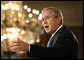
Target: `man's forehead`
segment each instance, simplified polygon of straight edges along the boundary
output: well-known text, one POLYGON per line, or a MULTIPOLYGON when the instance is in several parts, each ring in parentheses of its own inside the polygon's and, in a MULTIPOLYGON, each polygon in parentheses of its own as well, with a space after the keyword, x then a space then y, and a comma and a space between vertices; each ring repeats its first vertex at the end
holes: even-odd
POLYGON ((52 12, 49 12, 47 11, 42 13, 42 17, 45 17, 52 16, 52 12))
POLYGON ((41 13, 49 12, 52 12, 54 10, 46 10, 41 13))
POLYGON ((52 15, 52 11, 51 10, 47 10, 43 12, 42 15, 42 16, 47 15, 52 15))

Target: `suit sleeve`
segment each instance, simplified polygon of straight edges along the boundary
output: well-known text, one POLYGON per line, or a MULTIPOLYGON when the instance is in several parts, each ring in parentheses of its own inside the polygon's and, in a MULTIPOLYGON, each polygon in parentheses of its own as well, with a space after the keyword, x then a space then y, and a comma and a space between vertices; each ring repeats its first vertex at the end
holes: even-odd
POLYGON ((66 35, 62 35, 64 36, 58 36, 58 41, 52 45, 54 46, 52 47, 47 48, 49 47, 42 47, 35 45, 30 45, 31 49, 30 47, 30 52, 28 52, 28 56, 35 58, 74 58, 74 54, 76 57, 75 53, 77 52, 77 47, 76 49, 75 43, 72 36, 66 35))

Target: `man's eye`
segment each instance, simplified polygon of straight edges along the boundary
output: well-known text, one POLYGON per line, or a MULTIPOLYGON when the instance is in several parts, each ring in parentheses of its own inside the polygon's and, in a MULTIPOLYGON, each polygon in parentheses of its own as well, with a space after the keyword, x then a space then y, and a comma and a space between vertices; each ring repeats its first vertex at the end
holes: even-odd
POLYGON ((43 21, 50 18, 51 17, 44 17, 46 18, 42 18, 42 22, 43 21))
POLYGON ((49 19, 49 17, 46 17, 46 19, 49 19))

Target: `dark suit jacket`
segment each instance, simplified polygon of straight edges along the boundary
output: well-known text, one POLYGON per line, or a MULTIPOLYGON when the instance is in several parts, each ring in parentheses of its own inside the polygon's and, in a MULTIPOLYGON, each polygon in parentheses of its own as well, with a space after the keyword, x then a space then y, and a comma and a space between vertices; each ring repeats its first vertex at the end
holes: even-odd
POLYGON ((53 39, 49 47, 42 47, 35 45, 30 45, 31 49, 30 47, 30 52, 28 52, 28 56, 30 56, 36 58, 50 58, 63 59, 77 59, 78 55, 78 43, 77 39, 73 33, 64 26, 60 29, 59 29, 57 33, 55 33, 54 37, 51 39, 53 39))

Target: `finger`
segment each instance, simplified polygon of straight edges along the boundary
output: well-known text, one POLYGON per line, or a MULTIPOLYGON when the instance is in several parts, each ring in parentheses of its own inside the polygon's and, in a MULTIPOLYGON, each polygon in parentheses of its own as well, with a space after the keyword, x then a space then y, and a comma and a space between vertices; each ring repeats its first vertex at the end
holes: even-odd
POLYGON ((15 46, 11 47, 11 50, 17 50, 21 49, 21 46, 15 46))
POLYGON ((14 41, 11 43, 20 43, 22 41, 20 41, 16 40, 18 41, 14 41))
POLYGON ((11 47, 16 46, 20 46, 20 43, 15 42, 11 44, 11 47))
POLYGON ((21 39, 17 37, 17 41, 23 41, 21 39))
POLYGON ((17 49, 16 52, 21 51, 25 51, 22 49, 17 49))
POLYGON ((25 51, 21 48, 13 48, 12 51, 16 52, 23 51, 25 51))
POLYGON ((22 49, 17 49, 19 50, 14 50, 14 52, 25 51, 22 49))
POLYGON ((20 41, 16 40, 18 41, 13 41, 13 43, 21 43, 23 41, 20 41))

